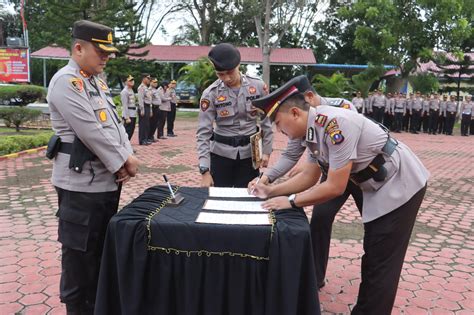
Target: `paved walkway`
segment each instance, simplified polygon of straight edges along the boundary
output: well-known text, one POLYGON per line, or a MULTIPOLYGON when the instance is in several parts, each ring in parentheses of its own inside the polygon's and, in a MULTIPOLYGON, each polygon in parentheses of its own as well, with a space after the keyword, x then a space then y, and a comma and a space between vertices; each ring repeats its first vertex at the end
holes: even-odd
MULTIPOLYGON (((405 133, 396 136, 414 150, 432 173, 428 190, 413 233, 403 270, 393 314, 474 314, 474 239, 473 234, 474 206, 474 137, 414 135, 405 133)), ((57 200, 55 192, 49 181, 51 163, 38 153, 0 161, 0 314, 66 314, 58 298, 58 286, 60 274, 59 245, 56 241, 57 233, 57 221, 54 215, 57 208, 57 200)), ((335 222, 328 273, 328 283, 319 294, 325 314, 348 314, 350 305, 355 302, 360 280, 360 259, 362 252, 362 225, 353 201, 349 200, 337 217, 335 222)), ((172 182, 185 186, 198 186, 200 177, 197 171, 197 160, 195 148, 195 119, 182 119, 177 122, 177 138, 165 140, 150 146, 136 146, 138 156, 143 162, 138 176, 124 187, 121 202, 122 207, 139 195, 146 187, 162 183, 161 174, 166 173, 172 182)), ((275 143, 276 149, 270 161, 274 163, 286 143, 286 138, 277 134, 275 143)))

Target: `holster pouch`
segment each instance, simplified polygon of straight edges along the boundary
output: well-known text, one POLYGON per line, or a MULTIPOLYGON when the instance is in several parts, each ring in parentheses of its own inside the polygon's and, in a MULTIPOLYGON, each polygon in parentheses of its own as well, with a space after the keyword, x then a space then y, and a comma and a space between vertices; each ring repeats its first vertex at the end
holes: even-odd
POLYGON ((82 173, 83 166, 86 161, 91 161, 95 159, 95 155, 87 148, 77 136, 75 136, 74 141, 72 145, 71 156, 70 154, 69 168, 78 173, 82 173))
POLYGON ((55 135, 52 135, 48 143, 46 153, 46 157, 51 160, 55 158, 58 153, 60 149, 61 143, 61 139, 59 136, 55 135))

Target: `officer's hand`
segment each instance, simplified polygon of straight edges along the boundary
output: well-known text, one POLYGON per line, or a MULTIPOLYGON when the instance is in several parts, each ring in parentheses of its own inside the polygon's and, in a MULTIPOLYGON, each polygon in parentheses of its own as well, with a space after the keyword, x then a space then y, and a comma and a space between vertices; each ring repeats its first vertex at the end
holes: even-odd
POLYGON ((267 167, 268 165, 270 156, 267 154, 263 154, 262 156, 261 165, 259 166, 263 167, 267 167))
POLYGON ((293 177, 298 174, 302 172, 303 170, 302 166, 300 165, 296 165, 298 166, 293 167, 288 174, 290 178, 293 177))
MULTIPOLYGON (((252 191, 258 179, 258 176, 248 183, 248 193, 250 194, 252 191)), ((270 180, 269 179, 266 175, 262 175, 262 176, 259 181, 259 185, 261 183, 267 185, 268 185, 270 180)))
POLYGON ((130 155, 127 159, 124 165, 124 167, 130 176, 132 177, 136 176, 136 174, 138 171, 139 160, 133 155, 130 155))
POLYGON ((270 194, 273 186, 264 184, 259 182, 259 183, 253 186, 252 189, 253 189, 251 192, 253 195, 262 199, 266 199, 270 194))
POLYGON ((118 170, 115 175, 117 176, 116 182, 118 183, 122 183, 124 184, 129 181, 130 177, 130 176, 127 171, 124 167, 123 167, 118 170))
POLYGON ((131 119, 129 118, 128 118, 125 120, 127 124, 130 124, 131 123, 131 119))
POLYGON ((214 184, 212 176, 209 171, 202 175, 201 186, 202 187, 209 187, 214 186, 214 184))
POLYGON ((288 199, 288 197, 284 196, 280 196, 278 197, 272 198, 262 203, 262 208, 263 208, 270 211, 275 210, 287 209, 291 209, 292 207, 288 199))

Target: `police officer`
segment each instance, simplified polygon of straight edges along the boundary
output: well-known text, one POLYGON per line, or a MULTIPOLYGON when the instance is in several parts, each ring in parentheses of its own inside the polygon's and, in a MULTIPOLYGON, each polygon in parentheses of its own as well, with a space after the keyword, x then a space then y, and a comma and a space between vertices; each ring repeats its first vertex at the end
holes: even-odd
POLYGON ((437 127, 440 109, 440 105, 439 94, 435 92, 434 97, 430 102, 429 117, 429 125, 428 134, 431 134, 436 135, 437 133, 437 127))
POLYGON ((122 115, 124 122, 124 126, 126 131, 128 135, 128 139, 130 140, 134 133, 136 122, 137 113, 136 109, 135 98, 135 94, 133 90, 134 80, 133 76, 129 75, 126 80, 124 89, 121 91, 122 115))
POLYGON ((395 102, 395 98, 399 95, 397 91, 393 96, 392 93, 388 93, 386 98, 387 100, 385 104, 383 123, 389 130, 393 130, 394 125, 393 122, 394 118, 393 114, 393 110, 395 102))
MULTIPOLYGON (((154 135, 155 131, 157 130, 159 117, 159 107, 161 104, 161 100, 158 89, 158 81, 156 78, 152 78, 150 85, 152 100, 151 104, 151 108, 150 129, 148 139, 151 139, 152 142, 154 139, 156 143, 156 141, 154 135)), ((157 136, 158 140, 159 136, 157 136)))
POLYGON ((437 129, 438 133, 446 134, 446 117, 447 95, 443 95, 442 101, 441 99, 440 102, 440 106, 439 115, 437 123, 437 129))
POLYGON ((472 100, 472 96, 466 96, 466 98, 464 102, 462 102, 460 111, 462 115, 461 118, 461 135, 464 136, 468 136, 469 134, 469 129, 471 121, 473 109, 474 109, 474 103, 470 100, 472 100))
POLYGON ((453 135, 453 131, 454 125, 457 115, 457 104, 456 99, 454 95, 450 95, 450 99, 446 102, 446 112, 445 110, 446 118, 446 134, 449 135, 453 135))
MULTIPOLYGON (((197 145, 199 161, 199 169, 202 176, 201 185, 206 187, 210 186, 231 187, 246 187, 249 181, 258 175, 258 169, 253 168, 250 140, 250 136, 256 134, 258 130, 258 120, 257 109, 253 107, 251 101, 267 94, 267 87, 262 80, 241 73, 239 69, 240 63, 240 53, 233 45, 222 42, 211 49, 208 56, 214 66, 218 79, 203 92, 200 102, 199 124, 197 132, 197 145), (215 121, 215 129, 212 127, 215 121)), ((266 119, 261 122, 261 128, 263 144, 263 152, 261 166, 266 168, 272 149, 273 134, 270 121, 266 119)))
POLYGON ((406 111, 407 103, 405 99, 398 94, 397 93, 392 104, 392 110, 391 110, 395 118, 395 128, 394 128, 396 133, 400 133, 402 131, 403 127, 403 119, 405 115, 406 111))
POLYGON ((112 31, 109 27, 88 21, 82 20, 74 23, 72 34, 73 38, 70 62, 54 75, 50 83, 47 97, 51 115, 51 123, 56 135, 60 138, 59 152, 54 159, 52 177, 52 182, 57 191, 59 208, 57 215, 59 217, 58 238, 62 245, 62 270, 60 284, 60 300, 66 304, 67 314, 93 314, 100 262, 107 224, 118 208, 121 184, 136 175, 138 162, 135 157, 127 135, 116 110, 107 84, 97 77, 102 73, 111 53, 118 52, 112 45, 112 31))
POLYGON ((372 109, 373 115, 374 120, 380 123, 383 123, 384 115, 385 112, 387 107, 387 103, 388 101, 384 94, 383 95, 380 89, 378 89, 373 97, 371 101, 370 108, 372 109))
POLYGON ((149 139, 150 121, 150 116, 152 97, 152 92, 150 88, 151 76, 148 74, 142 74, 142 82, 138 88, 138 92, 139 114, 140 115, 139 122, 139 145, 149 145, 153 143, 152 139, 149 139))
POLYGON ((355 107, 359 113, 362 113, 363 108, 364 104, 364 100, 361 96, 361 92, 359 90, 356 95, 357 96, 352 99, 352 103, 355 107))
POLYGON ((420 121, 423 103, 423 99, 422 99, 420 91, 417 91, 415 97, 410 101, 408 105, 411 118, 410 123, 410 129, 411 133, 418 134, 418 131, 420 127, 420 121))
POLYGON ((159 96, 161 100, 158 123, 158 135, 160 139, 168 139, 164 135, 164 126, 166 122, 168 114, 171 110, 171 102, 173 98, 172 94, 172 90, 169 89, 169 82, 164 80, 158 90, 159 96))
POLYGON ((430 94, 426 94, 423 98, 422 109, 422 121, 423 133, 428 133, 429 129, 430 115, 429 117, 430 111, 430 100, 431 102, 430 94))
POLYGON ((426 190, 428 172, 413 152, 405 145, 390 137, 385 130, 372 121, 351 111, 327 106, 310 107, 303 95, 294 85, 286 85, 267 96, 253 102, 255 106, 260 108, 274 121, 277 128, 291 139, 305 138, 305 143, 314 159, 322 160, 329 165, 328 177, 324 183, 314 186, 322 172, 317 164, 307 164, 303 171, 285 182, 271 186, 260 184, 255 185, 254 195, 263 198, 271 197, 261 205, 268 210, 288 209, 323 203, 344 193, 349 180, 360 187, 363 194, 364 249, 365 253, 362 258, 362 281, 360 285, 357 303, 351 313, 356 314, 374 314, 381 315, 390 314, 394 303, 399 279, 404 259, 415 220, 426 190))
POLYGON ((172 80, 169 84, 170 93, 171 97, 171 110, 168 112, 166 126, 167 124, 167 136, 170 137, 174 137, 178 136, 174 133, 174 124, 176 116, 177 104, 177 98, 175 88, 176 90, 176 81, 172 80))
MULTIPOLYGON (((314 206, 310 224, 317 283, 319 288, 325 286, 325 277, 329 255, 332 225, 336 215, 351 194, 359 210, 362 211, 362 191, 349 180, 346 191, 342 195, 324 203, 314 206)), ((304 139, 293 139, 288 141, 287 147, 281 155, 276 164, 266 170, 260 179, 259 183, 269 184, 284 175, 292 169, 289 174, 291 178, 305 169, 305 164, 298 167, 294 167, 303 154, 307 147, 302 144, 304 139)), ((348 101, 340 98, 326 98, 317 94, 312 86, 306 76, 302 75, 291 79, 286 85, 293 85, 304 94, 305 99, 312 107, 328 105, 348 109, 358 113, 356 108, 348 101)), ((320 164, 323 174, 321 178, 321 183, 326 181, 328 165, 324 164, 320 164)), ((256 182, 256 178, 248 184, 249 191, 256 182)))
POLYGON ((373 92, 369 92, 367 97, 364 99, 364 103, 363 114, 368 117, 372 117, 372 107, 371 107, 373 96, 373 92))

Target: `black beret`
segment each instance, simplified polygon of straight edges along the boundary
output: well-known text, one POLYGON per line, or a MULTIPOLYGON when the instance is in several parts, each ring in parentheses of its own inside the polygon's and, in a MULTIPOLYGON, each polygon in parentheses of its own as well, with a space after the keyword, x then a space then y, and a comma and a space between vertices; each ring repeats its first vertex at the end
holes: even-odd
POLYGON ((221 43, 212 48, 209 53, 208 56, 210 60, 213 64, 216 71, 223 71, 232 70, 240 64, 241 58, 240 53, 237 48, 230 44, 226 43, 221 43))
POLYGON ((106 52, 111 53, 118 52, 118 49, 112 45, 113 38, 112 29, 104 25, 89 21, 85 20, 79 20, 74 23, 72 33, 72 37, 78 39, 94 43, 98 48, 106 52))
POLYGON ((275 118, 275 116, 278 111, 280 105, 281 105, 291 96, 297 94, 302 94, 312 87, 311 86, 306 76, 302 75, 294 78, 289 81, 279 88, 266 96, 252 101, 252 105, 256 107, 266 115, 272 122, 275 118))

